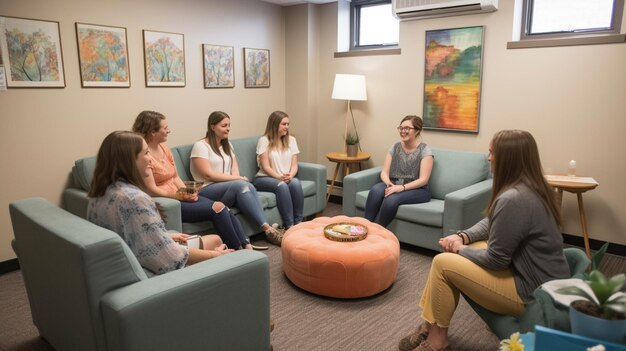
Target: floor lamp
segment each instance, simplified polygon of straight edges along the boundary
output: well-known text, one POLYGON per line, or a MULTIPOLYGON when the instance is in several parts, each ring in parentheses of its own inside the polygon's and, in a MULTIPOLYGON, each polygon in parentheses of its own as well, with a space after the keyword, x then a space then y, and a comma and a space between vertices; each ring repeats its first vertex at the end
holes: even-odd
POLYGON ((341 74, 336 74, 334 84, 332 95, 332 99, 343 100, 348 100, 348 107, 345 119, 344 144, 347 139, 348 129, 348 122, 349 116, 351 116, 354 129, 355 129, 356 137, 359 138, 359 150, 360 148, 360 140, 354 119, 351 107, 351 101, 355 100, 358 101, 365 101, 367 100, 365 75, 341 74))

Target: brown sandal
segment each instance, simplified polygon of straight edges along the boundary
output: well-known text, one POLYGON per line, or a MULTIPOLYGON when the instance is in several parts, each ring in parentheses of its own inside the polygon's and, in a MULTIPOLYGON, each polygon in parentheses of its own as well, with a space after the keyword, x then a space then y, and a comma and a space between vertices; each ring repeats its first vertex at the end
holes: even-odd
POLYGON ((416 351, 452 351, 452 350, 449 344, 444 347, 445 348, 440 349, 436 349, 431 346, 428 341, 424 340, 418 347, 413 350, 416 351))
POLYGON ((428 337, 428 332, 426 327, 426 323, 424 323, 419 327, 412 333, 403 339, 399 342, 398 347, 400 351, 412 351, 422 343, 428 337))

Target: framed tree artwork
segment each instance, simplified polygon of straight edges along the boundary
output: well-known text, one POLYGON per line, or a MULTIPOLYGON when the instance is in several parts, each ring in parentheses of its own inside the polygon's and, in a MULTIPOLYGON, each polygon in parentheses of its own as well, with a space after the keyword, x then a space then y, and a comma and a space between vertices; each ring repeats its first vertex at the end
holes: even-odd
POLYGON ((2 16, 0 20, 0 47, 0 51, 5 69, 7 88, 65 88, 65 80, 61 44, 59 26, 59 22, 52 21, 2 16))
POLYGON ((203 44, 203 56, 204 88, 231 88, 235 86, 234 77, 234 48, 231 46, 226 46, 203 44))
POLYGON ((247 88, 266 88, 270 87, 270 51, 266 49, 243 48, 244 56, 245 86, 247 88))
POLYGON ((127 42, 126 28, 109 26, 97 25, 80 23, 76 23, 77 41, 78 47, 81 83, 82 87, 130 87, 130 77, 127 42))
POLYGON ((424 129, 430 129, 459 132, 478 133, 478 125, 480 108, 484 26, 471 27, 426 31, 425 52, 424 92, 423 112, 424 129))
POLYGON ((145 75, 147 87, 184 87, 186 83, 185 70, 184 35, 182 34, 147 30, 143 30, 145 75))

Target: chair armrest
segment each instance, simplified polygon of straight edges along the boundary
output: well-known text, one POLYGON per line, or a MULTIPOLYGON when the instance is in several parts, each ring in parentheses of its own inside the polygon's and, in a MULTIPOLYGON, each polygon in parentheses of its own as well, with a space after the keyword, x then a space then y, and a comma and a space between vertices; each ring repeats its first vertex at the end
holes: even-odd
POLYGON ((383 167, 376 167, 353 173, 343 178, 343 214, 347 216, 355 216, 356 212, 356 204, 355 206, 356 193, 362 191, 369 189, 379 182, 380 182, 380 174, 383 167))
POLYGON ((164 221, 167 229, 175 231, 179 233, 182 232, 182 221, 181 208, 180 201, 175 199, 163 197, 152 197, 161 207, 165 217, 164 221))
POLYGON ((87 217, 87 211, 89 200, 87 196, 87 192, 81 189, 77 188, 67 188, 63 191, 62 198, 62 204, 64 209, 71 213, 84 219, 88 218, 87 217))
POLYGON ((483 218, 485 210, 491 194, 492 186, 492 179, 490 178, 446 195, 444 202, 443 235, 447 235, 452 231, 466 229, 475 224, 483 218))
POLYGON ((303 162, 298 162, 298 172, 297 177, 302 180, 314 181, 316 185, 316 199, 315 212, 322 212, 326 205, 325 199, 326 191, 326 182, 327 170, 326 166, 318 164, 303 162))
POLYGON ((102 309, 108 349, 121 351, 138 350, 204 350, 208 348, 218 350, 268 350, 270 345, 269 324, 270 315, 269 282, 269 261, 266 255, 248 250, 241 250, 234 253, 212 259, 172 272, 135 283, 107 293, 102 300, 102 309))

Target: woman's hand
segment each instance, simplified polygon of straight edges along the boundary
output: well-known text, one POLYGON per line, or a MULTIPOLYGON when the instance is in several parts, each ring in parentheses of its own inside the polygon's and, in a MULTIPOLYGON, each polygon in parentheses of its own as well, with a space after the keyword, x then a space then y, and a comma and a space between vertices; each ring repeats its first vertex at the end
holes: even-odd
POLYGON ((221 244, 212 251, 215 253, 215 257, 221 256, 226 254, 234 252, 234 249, 228 249, 226 245, 227 244, 221 244))
POLYGON ((439 243, 442 248, 444 252, 458 253, 461 249, 467 246, 463 244, 463 240, 460 236, 456 234, 452 234, 445 237, 439 240, 439 243))
POLYGON ((289 183, 293 177, 288 173, 284 173, 283 175, 282 173, 280 180, 284 181, 285 183, 289 183))
POLYGON ((189 188, 183 187, 176 192, 176 199, 180 201, 192 202, 196 202, 198 199, 198 192, 196 191, 189 191, 189 188))
POLYGON ((247 182, 249 181, 247 177, 245 176, 239 176, 239 179, 242 180, 246 181, 247 182))
POLYGON ((395 185, 391 184, 386 187, 384 196, 386 197, 394 193, 398 193, 404 191, 404 186, 402 185, 395 185))
POLYGON ((184 244, 185 243, 187 238, 191 236, 192 235, 181 233, 172 233, 171 235, 170 233, 170 238, 176 242, 180 244, 184 244))

